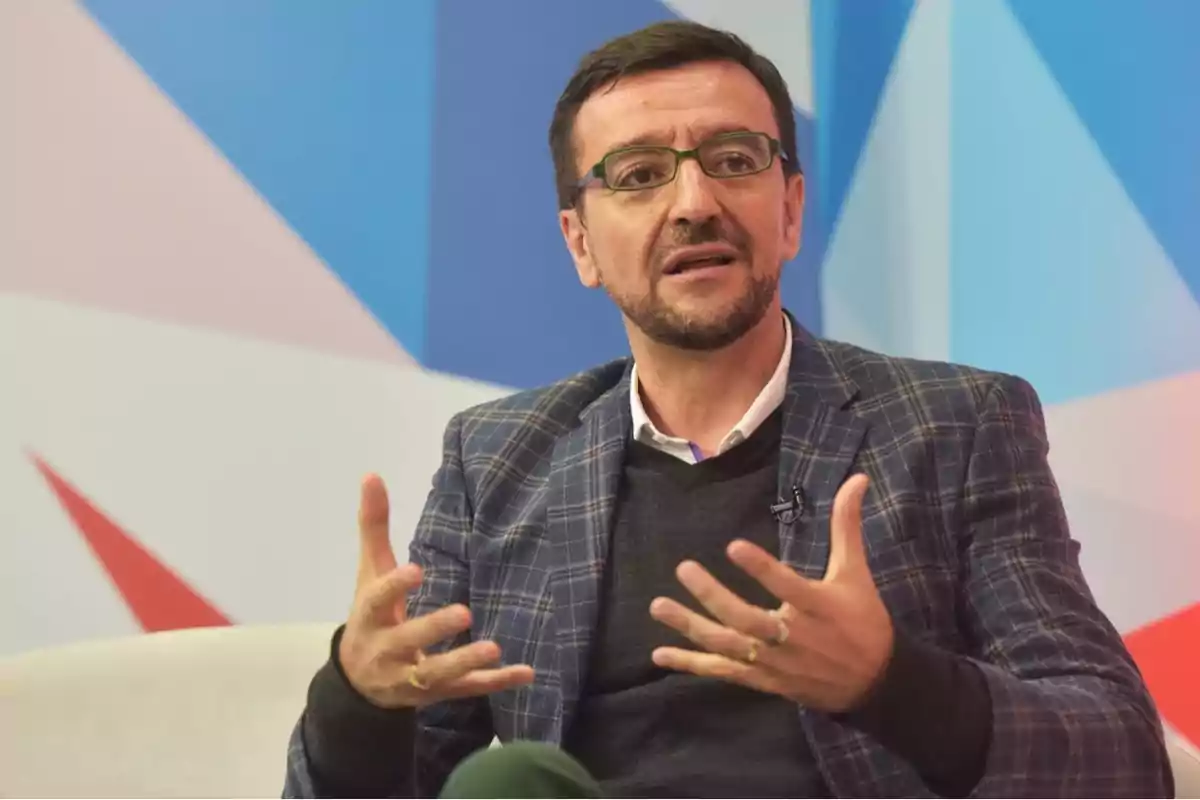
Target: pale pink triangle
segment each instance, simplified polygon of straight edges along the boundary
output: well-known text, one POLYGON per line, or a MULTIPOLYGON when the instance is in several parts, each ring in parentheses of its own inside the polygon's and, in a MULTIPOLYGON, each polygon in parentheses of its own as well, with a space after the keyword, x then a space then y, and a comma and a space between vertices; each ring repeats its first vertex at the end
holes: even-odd
POLYGON ((0 95, 6 120, 0 127, 0 152, 20 155, 5 160, 3 196, 10 198, 0 209, 0 291, 20 292, 340 354, 403 363, 414 361, 386 330, 196 128, 75 3, 0 3, 0 51, 5 53, 5 69, 0 71, 0 95))

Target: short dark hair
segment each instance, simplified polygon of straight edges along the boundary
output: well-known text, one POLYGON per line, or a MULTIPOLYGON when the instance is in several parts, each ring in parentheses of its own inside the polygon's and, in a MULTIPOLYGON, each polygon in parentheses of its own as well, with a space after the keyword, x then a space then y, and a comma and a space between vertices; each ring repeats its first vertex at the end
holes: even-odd
POLYGON ((677 67, 700 61, 732 61, 745 67, 764 88, 773 106, 783 153, 787 156, 782 166, 789 175, 801 170, 796 150, 795 122, 792 102, 785 82, 775 65, 734 34, 688 21, 676 20, 656 23, 607 42, 583 57, 556 104, 549 132, 549 143, 555 171, 559 208, 564 210, 576 206, 578 179, 573 138, 574 122, 583 103, 601 87, 622 77, 677 67))

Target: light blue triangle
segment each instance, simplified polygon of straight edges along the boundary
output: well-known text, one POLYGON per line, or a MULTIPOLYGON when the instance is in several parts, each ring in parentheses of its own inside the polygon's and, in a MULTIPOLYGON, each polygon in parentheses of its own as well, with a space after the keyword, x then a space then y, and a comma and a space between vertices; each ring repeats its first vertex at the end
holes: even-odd
MULTIPOLYGON (((83 6, 411 354, 423 358, 425 341, 431 148, 433 136, 435 4, 430 0, 357 0, 353 3, 316 0, 177 0, 145 3, 126 0, 85 0, 83 6)), ((288 286, 279 286, 281 303, 288 302, 288 286)))
POLYGON ((1200 207, 1200 111, 1196 86, 1200 70, 1200 49, 1196 45, 1196 34, 1200 27, 1200 4, 1193 0, 1159 0, 1135 2, 1128 0, 1091 0, 1071 2, 1039 0, 1007 0, 1010 9, 1065 92, 1148 223, 1189 284, 1194 297, 1200 302, 1200 232, 1196 224, 1196 209, 1200 207))
POLYGON ((914 5, 914 0, 872 0, 868 2, 847 2, 843 0, 810 0, 810 22, 815 116, 818 127, 817 153, 822 180, 817 189, 824 214, 831 224, 836 225, 877 109, 882 91, 914 5))
POLYGON ((1020 374, 1031 380, 1046 402, 1056 402, 1200 369, 1200 308, 1029 40, 1001 0, 976 0, 954 4, 952 95, 952 349, 953 359, 1020 374))
POLYGON ((950 3, 932 1, 917 4, 894 64, 828 252, 822 279, 825 335, 894 354, 943 360, 949 356, 949 167, 949 62, 950 3))

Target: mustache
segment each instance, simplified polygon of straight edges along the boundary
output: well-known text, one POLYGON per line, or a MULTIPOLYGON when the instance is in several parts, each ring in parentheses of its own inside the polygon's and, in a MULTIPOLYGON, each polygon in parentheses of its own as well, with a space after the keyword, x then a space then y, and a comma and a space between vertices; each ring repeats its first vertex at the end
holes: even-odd
POLYGON ((654 261, 659 264, 663 263, 675 249, 682 247, 718 243, 727 245, 735 249, 744 256, 748 252, 749 237, 745 230, 734 223, 726 222, 716 218, 711 218, 699 223, 683 221, 671 225, 667 232, 666 241, 660 243, 656 248, 654 261))

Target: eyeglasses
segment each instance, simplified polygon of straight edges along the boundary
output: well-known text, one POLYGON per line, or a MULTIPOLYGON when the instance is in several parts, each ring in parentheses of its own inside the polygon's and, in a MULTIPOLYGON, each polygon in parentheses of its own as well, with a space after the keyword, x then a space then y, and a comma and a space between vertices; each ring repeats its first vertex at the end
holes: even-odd
POLYGON ((617 149, 604 156, 576 186, 579 192, 597 180, 612 191, 640 191, 666 185, 675 179, 681 160, 694 157, 706 175, 719 179, 740 178, 764 172, 772 166, 777 156, 782 161, 788 160, 779 141, 764 133, 752 132, 734 132, 716 136, 702 142, 694 149, 680 150, 665 146, 640 145, 617 149))

